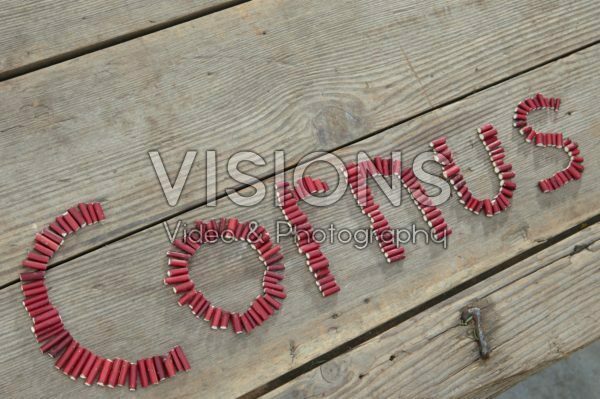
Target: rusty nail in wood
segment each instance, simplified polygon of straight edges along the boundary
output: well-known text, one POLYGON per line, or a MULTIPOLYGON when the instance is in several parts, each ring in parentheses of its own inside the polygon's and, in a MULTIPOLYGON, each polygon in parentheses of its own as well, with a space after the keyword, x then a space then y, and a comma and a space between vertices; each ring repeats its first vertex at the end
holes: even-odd
POLYGON ((475 328, 474 333, 479 342, 480 355, 482 359, 486 359, 490 357, 491 350, 485 336, 483 329, 482 322, 481 309, 477 307, 469 307, 462 311, 461 318, 462 323, 466 325, 472 320, 473 320, 475 324, 475 328))

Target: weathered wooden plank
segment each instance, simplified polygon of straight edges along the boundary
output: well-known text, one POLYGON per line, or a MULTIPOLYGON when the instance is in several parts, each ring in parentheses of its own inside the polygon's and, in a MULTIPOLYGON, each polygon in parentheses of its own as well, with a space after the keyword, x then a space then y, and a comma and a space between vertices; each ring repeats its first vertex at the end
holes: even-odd
MULTIPOLYGON (((207 198, 204 151, 211 148, 219 151, 217 178, 221 190, 236 185, 226 174, 225 162, 237 150, 253 150, 268 158, 268 164, 252 171, 259 177, 273 173, 272 151, 285 148, 289 166, 310 151, 335 148, 437 105, 598 39, 595 23, 600 17, 600 9, 590 2, 558 2, 547 4, 517 1, 505 2, 453 2, 442 6, 437 2, 382 1, 302 2, 269 0, 245 4, 0 84, 0 159, 3 200, 0 206, 0 242, 9 243, 0 247, 0 285, 10 280, 38 225, 74 202, 102 199, 115 215, 106 228, 92 232, 56 259, 70 256, 202 203, 207 198), (173 177, 187 150, 201 150, 177 208, 170 208, 166 203, 146 152, 159 149, 173 177), (548 40, 552 32, 562 32, 560 39, 548 40)), ((507 113, 517 98, 543 86, 536 82, 496 104, 498 112, 507 113)), ((489 108, 483 102, 477 110, 477 124, 489 108)))
POLYGON ((323 364, 266 395, 267 398, 354 397, 448 398, 491 398, 539 369, 600 338, 600 300, 600 274, 598 266, 600 246, 600 225, 596 224, 532 257, 525 260, 430 309, 404 322, 345 354, 323 364), (469 335, 472 327, 461 326, 459 319, 462 309, 474 303, 482 306, 485 330, 493 352, 489 360, 480 361, 477 345, 469 335))
MULTIPOLYGON (((491 219, 466 213, 454 200, 442 206, 449 224, 455 231, 448 249, 421 241, 407 245, 407 260, 395 265, 386 264, 375 244, 361 250, 340 243, 324 245, 334 272, 343 289, 336 297, 322 299, 289 238, 281 240, 287 267, 285 284, 289 294, 280 313, 250 337, 236 337, 226 333, 216 333, 175 305, 175 297, 160 282, 166 269, 162 255, 168 246, 163 226, 156 226, 61 265, 48 273, 52 296, 64 316, 68 327, 83 343, 107 356, 138 357, 151 351, 161 352, 178 341, 186 349, 195 369, 189 374, 144 393, 156 397, 170 393, 181 395, 233 396, 244 394, 432 298, 597 214, 598 157, 587 156, 584 179, 548 196, 538 192, 534 182, 565 162, 562 153, 534 148, 509 130, 511 114, 506 105, 516 103, 522 94, 535 88, 563 97, 563 111, 550 123, 537 115, 538 123, 569 132, 581 145, 584 155, 600 151, 597 128, 600 124, 599 83, 588 77, 598 75, 600 47, 594 47, 536 70, 350 146, 337 153, 345 157, 360 149, 374 154, 404 148, 407 161, 418 153, 437 132, 447 132, 477 192, 492 193, 494 179, 488 165, 482 165, 484 151, 474 135, 474 127, 488 120, 496 124, 517 172, 519 188, 511 211, 491 219), (487 103, 485 117, 480 104, 487 103)), ((31 337, 26 334, 28 319, 19 305, 19 289, 13 285, 0 292, 0 335, 6 338, 0 346, 5 380, 24 389, 23 394, 35 396, 42 388, 46 394, 105 395, 97 389, 88 390, 57 375, 49 360, 38 353, 31 337), (36 384, 26 384, 30 372, 37 376, 36 384)), ((203 249, 193 265, 193 275, 199 286, 218 304, 240 310, 258 293, 261 267, 241 251, 229 251, 222 246, 203 249)), ((204 207, 181 215, 183 220, 235 215, 243 219, 257 218, 274 232, 273 226, 280 213, 269 200, 251 208, 238 207, 226 199, 216 208, 204 207)), ((310 209, 309 214, 315 225, 352 229, 365 228, 367 223, 349 196, 344 196, 334 207, 310 209)), ((417 227, 423 227, 411 203, 396 209, 386 202, 382 206, 393 226, 407 227, 416 222, 417 227)), ((79 245, 97 230, 109 229, 116 215, 109 203, 106 225, 81 232, 65 249, 79 245)), ((322 165, 315 165, 316 174, 333 183, 334 172, 322 165)))
POLYGON ((15 70, 19 70, 73 53, 100 43, 105 43, 177 21, 187 16, 199 14, 233 2, 225 0, 177 0, 173 1, 155 0, 133 0, 121 1, 81 0, 73 1, 1 0, 0 5, 0 77, 8 76, 15 70))

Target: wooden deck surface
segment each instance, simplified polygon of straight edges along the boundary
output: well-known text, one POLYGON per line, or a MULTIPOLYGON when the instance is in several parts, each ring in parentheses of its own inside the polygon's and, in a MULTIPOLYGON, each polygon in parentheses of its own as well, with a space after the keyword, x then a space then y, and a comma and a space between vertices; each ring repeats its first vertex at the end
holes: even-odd
MULTIPOLYGON (((494 396, 531 373, 600 338, 600 259, 598 250, 600 207, 600 80, 599 7, 592 1, 523 2, 519 1, 294 1, 290 0, 129 2, 81 0, 74 2, 0 2, 0 166, 3 191, 0 206, 0 275, 1 397, 128 396, 130 392, 89 387, 70 381, 55 370, 51 359, 40 354, 29 330, 30 321, 20 303, 19 262, 31 245, 33 234, 53 217, 78 202, 101 200, 108 220, 69 239, 46 278, 69 331, 85 345, 108 357, 123 356, 133 359, 181 343, 192 363, 192 372, 135 394, 146 397, 466 397, 494 396), (348 161, 360 150, 375 155, 401 149, 407 162, 423 151, 430 139, 446 134, 475 192, 488 197, 495 189, 493 175, 474 129, 487 121, 495 124, 517 174, 518 189, 511 210, 491 219, 467 213, 454 198, 440 207, 454 232, 448 249, 422 243, 406 245, 407 259, 398 264, 386 264, 375 243, 363 251, 339 244, 323 246, 342 292, 323 300, 290 238, 283 240, 288 296, 280 313, 248 337, 213 331, 176 305, 174 294, 161 283, 167 268, 163 254, 169 246, 162 224, 232 215, 247 220, 255 217, 273 232, 282 212, 272 204, 273 150, 285 150, 288 170, 312 151, 331 151, 348 161), (527 145, 511 126, 512 111, 519 100, 538 91, 563 99, 559 114, 532 114, 533 123, 542 130, 563 132, 581 144, 586 168, 583 179, 551 194, 540 194, 535 183, 566 164, 564 152, 527 145), (247 170, 268 184, 268 200, 249 208, 236 206, 224 195, 227 188, 251 192, 226 175, 226 159, 239 150, 253 150, 267 159, 268 165, 247 170), (177 207, 167 205, 148 156, 151 150, 159 150, 172 177, 188 149, 200 152, 177 207), (473 300, 482 300, 493 356, 485 362, 477 359, 477 346, 458 323, 460 308, 473 300), (205 150, 218 151, 217 191, 206 193, 205 150)), ((259 292, 260 265, 245 254, 246 248, 219 244, 195 257, 192 274, 205 293, 224 306, 240 309, 259 292)), ((305 207, 315 225, 337 224, 351 229, 368 227, 350 195, 328 208, 305 207)), ((412 203, 397 208, 386 202, 382 208, 393 226, 424 225, 412 203)), ((313 173, 334 185, 337 174, 330 168, 314 164, 313 173)))

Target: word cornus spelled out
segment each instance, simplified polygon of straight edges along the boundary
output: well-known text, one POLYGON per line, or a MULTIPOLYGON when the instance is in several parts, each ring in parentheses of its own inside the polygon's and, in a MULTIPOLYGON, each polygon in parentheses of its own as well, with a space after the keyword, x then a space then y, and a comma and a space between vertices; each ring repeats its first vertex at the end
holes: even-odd
POLYGON ((139 382, 143 388, 174 376, 179 371, 188 371, 191 367, 181 347, 176 346, 164 355, 158 355, 140 359, 136 362, 130 362, 121 358, 109 359, 96 354, 74 338, 65 327, 57 308, 51 304, 48 294, 48 289, 45 283, 45 275, 50 259, 59 250, 67 236, 86 226, 97 223, 105 219, 104 210, 100 203, 82 203, 70 209, 41 231, 35 235, 33 248, 22 262, 23 266, 34 271, 20 273, 21 289, 25 298, 23 304, 33 323, 31 329, 37 342, 41 344, 40 351, 56 359, 55 367, 73 380, 82 379, 87 387, 95 384, 112 388, 119 386, 128 386, 130 391, 135 391, 139 382))
MULTIPOLYGON (((213 330, 231 330, 236 334, 249 333, 264 323, 279 310, 286 295, 282 282, 285 269, 280 246, 273 242, 267 230, 254 222, 241 222, 236 218, 221 218, 217 220, 195 222, 197 232, 173 241, 174 249, 167 251, 168 269, 164 282, 179 296, 178 305, 188 305, 195 316, 209 323, 213 330), (247 242, 258 255, 265 268, 262 281, 263 294, 257 296, 243 313, 231 312, 211 303, 197 287, 189 274, 189 262, 201 246, 224 237, 247 242)), ((176 346, 165 354, 147 357, 131 362, 122 358, 107 359, 96 354, 75 339, 67 330, 57 308, 50 302, 45 276, 49 261, 64 243, 64 239, 84 227, 105 220, 105 214, 100 202, 77 204, 35 235, 33 247, 21 264, 30 271, 20 273, 21 288, 25 298, 23 304, 33 322, 31 329, 44 354, 57 358, 55 367, 74 380, 82 378, 88 386, 95 384, 108 387, 127 386, 133 391, 139 385, 147 387, 174 376, 177 372, 190 370, 190 365, 181 347, 176 346)), ((362 213, 367 216, 385 261, 392 264, 405 258, 405 249, 394 242, 389 222, 374 199, 368 181, 369 177, 388 176, 399 179, 438 240, 448 236, 452 233, 441 212, 434 204, 412 168, 404 167, 398 159, 377 157, 373 159, 344 165, 342 172, 362 213)), ((465 210, 490 217, 509 209, 515 189, 513 165, 508 162, 496 129, 492 124, 485 124, 476 131, 487 151, 489 159, 499 180, 497 193, 493 198, 479 199, 472 194, 455 157, 444 136, 432 141, 433 159, 442 167, 442 175, 452 186, 465 210)), ((324 298, 337 293, 341 290, 330 268, 329 260, 314 237, 312 224, 299 206, 308 196, 329 192, 327 182, 305 175, 293 185, 286 182, 278 183, 275 188, 278 204, 287 222, 294 232, 299 253, 305 255, 307 267, 324 298)), ((519 129, 525 140, 538 146, 563 148, 570 158, 568 166, 537 184, 544 193, 557 190, 570 181, 581 179, 584 167, 578 144, 559 133, 539 133, 527 124, 527 115, 534 110, 559 109, 561 100, 537 94, 520 102, 514 112, 514 127, 519 129)))

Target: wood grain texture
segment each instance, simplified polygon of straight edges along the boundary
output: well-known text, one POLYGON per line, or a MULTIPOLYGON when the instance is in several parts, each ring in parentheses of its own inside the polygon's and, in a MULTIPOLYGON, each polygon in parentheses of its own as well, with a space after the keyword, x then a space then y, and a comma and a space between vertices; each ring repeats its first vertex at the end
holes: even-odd
MULTIPOLYGON (((87 234, 56 259, 64 259, 200 204, 207 200, 204 150, 217 149, 219 193, 238 184, 226 176, 225 162, 237 150, 253 150, 267 158, 267 165, 249 169, 252 175, 265 176, 273 172, 272 151, 286 149, 288 165, 295 163, 310 151, 336 148, 467 93, 599 39, 595 23, 600 17, 600 9, 590 2, 565 1, 545 3, 525 2, 481 2, 459 1, 440 5, 438 1, 410 2, 405 0, 383 1, 306 2, 267 0, 252 2, 48 68, 0 84, 0 159, 3 200, 0 204, 1 248, 0 285, 11 280, 35 230, 70 204, 94 199, 104 201, 114 216, 105 228, 87 234), (151 150, 160 150, 168 171, 173 177, 187 149, 200 151, 178 206, 168 207, 147 154, 151 150), (559 30, 562 36, 554 40, 546 39, 559 30)), ((467 118, 477 124, 498 110, 507 120, 517 98, 544 87, 536 81, 491 106, 484 102, 467 118)), ((454 126, 453 121, 424 132, 431 136, 454 126)), ((453 118, 465 118, 458 112, 453 118)), ((570 97, 565 103, 576 104, 570 97)))
POLYGON ((596 224, 527 259, 391 329, 357 348, 322 365, 267 394, 266 398, 294 398, 325 397, 346 398, 369 397, 424 398, 484 398, 493 397, 534 372, 600 338, 600 272, 598 266, 600 247, 600 225, 596 224), (485 330, 493 352, 489 360, 480 360, 477 345, 469 334, 472 327, 461 326, 460 315, 463 308, 476 303, 482 308, 485 330))
MULTIPOLYGON (((145 354, 159 353, 180 342, 192 362, 193 372, 140 394, 147 397, 180 396, 230 397, 244 394, 279 376, 478 275, 598 213, 597 197, 599 186, 597 157, 587 156, 584 178, 549 196, 538 192, 535 182, 566 162, 562 152, 532 147, 510 129, 511 109, 524 93, 535 89, 564 99, 561 114, 534 116, 538 127, 566 131, 581 144, 584 155, 600 152, 599 83, 588 77, 598 75, 600 48, 596 46, 521 76, 338 151, 344 159, 361 150, 376 154, 404 148, 406 161, 422 151, 428 141, 444 131, 459 155, 475 192, 492 193, 494 179, 488 164, 482 164, 484 152, 476 137, 474 127, 487 121, 497 124, 511 162, 515 165, 519 187, 511 210, 492 219, 468 214, 453 200, 441 207, 455 232, 447 249, 421 241, 407 245, 407 260, 395 265, 386 264, 375 244, 361 250, 339 243, 323 245, 342 289, 338 296, 322 299, 289 238, 281 239, 287 267, 285 285, 289 294, 280 313, 248 338, 213 331, 175 304, 175 297, 161 282, 167 266, 162 254, 169 247, 163 226, 156 226, 60 265, 48 273, 51 294, 72 333, 91 348, 106 356, 136 358, 145 354)), ((112 396, 116 393, 86 388, 57 375, 50 360, 37 352, 35 343, 26 331, 30 323, 20 305, 18 287, 14 285, 0 291, 0 335, 4 337, 0 352, 5 369, 0 391, 32 397, 42 390, 48 395, 112 396), (36 374, 36 384, 27 383, 30 373, 36 374)), ((202 250, 193 264, 193 277, 211 299, 231 309, 242 309, 258 293, 261 266, 241 249, 220 244, 202 250)), ((274 233, 275 220, 282 218, 270 200, 246 209, 224 199, 216 208, 204 207, 181 215, 183 221, 233 215, 245 220, 256 218, 274 233)), ((315 225, 326 227, 332 222, 339 228, 365 228, 367 223, 349 196, 345 196, 334 206, 307 210, 315 225)), ((394 227, 424 226, 411 203, 397 208, 386 202, 381 207, 394 227)), ((106 223, 82 232, 65 246, 72 250, 100 230, 109 230, 120 214, 109 203, 106 223)), ((314 166, 315 174, 334 184, 335 172, 322 164, 314 166)))
POLYGON ((30 64, 34 64, 98 44, 171 22, 191 14, 196 14, 230 2, 226 0, 128 0, 124 1, 80 0, 71 1, 63 0, 56 1, 42 0, 1 0, 0 5, 0 76, 30 64))

